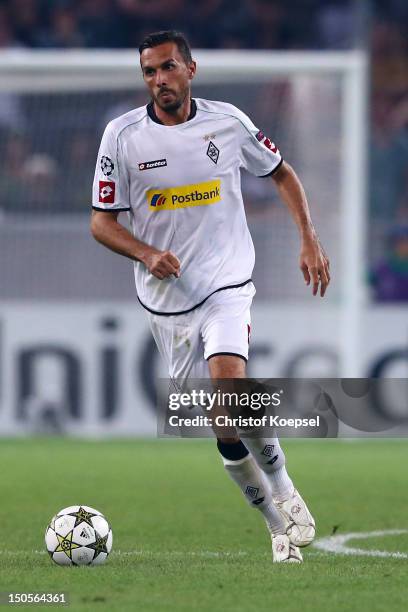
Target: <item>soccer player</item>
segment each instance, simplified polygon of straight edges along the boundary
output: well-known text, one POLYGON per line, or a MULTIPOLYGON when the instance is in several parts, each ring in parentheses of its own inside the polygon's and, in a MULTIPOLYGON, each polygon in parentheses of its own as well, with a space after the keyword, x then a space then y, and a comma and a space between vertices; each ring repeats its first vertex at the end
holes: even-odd
MULTIPOLYGON (((324 295, 330 280, 329 262, 314 230, 304 190, 292 167, 283 160, 275 144, 260 131, 245 114, 231 104, 191 97, 191 86, 196 70, 188 43, 182 34, 172 31, 148 35, 139 47, 141 68, 151 99, 150 103, 116 118, 107 125, 100 145, 93 188, 93 208, 91 230, 95 239, 110 249, 133 260, 138 299, 146 310, 152 332, 172 379, 204 378, 223 379, 245 378, 250 326, 250 308, 255 291, 251 278, 254 262, 254 249, 247 225, 240 185, 240 169, 244 168, 256 176, 272 178, 299 231, 301 244, 300 267, 306 283, 312 285, 313 295, 324 295), (128 211, 131 231, 118 222, 119 211, 128 211)), ((274 562, 302 562, 300 547, 310 544, 315 534, 315 523, 305 503, 295 488, 285 468, 285 456, 277 438, 256 437, 241 439, 235 429, 232 436, 218 438, 217 445, 227 472, 240 488, 250 505, 263 514, 271 536, 274 562)))

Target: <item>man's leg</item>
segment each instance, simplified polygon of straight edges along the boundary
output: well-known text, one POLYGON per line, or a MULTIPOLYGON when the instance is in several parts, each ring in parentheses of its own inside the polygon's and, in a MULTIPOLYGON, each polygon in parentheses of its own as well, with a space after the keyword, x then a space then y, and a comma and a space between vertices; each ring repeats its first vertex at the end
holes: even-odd
MULTIPOLYGON (((285 532, 287 527, 287 522, 272 500, 272 489, 266 475, 260 468, 240 439, 237 432, 233 437, 229 432, 229 437, 223 438, 218 436, 217 443, 218 449, 221 455, 226 472, 239 487, 250 506, 259 510, 263 515, 272 539, 273 556, 274 562, 302 562, 302 556, 297 547, 293 545, 285 532)), ((209 368, 212 379, 232 379, 245 377, 245 362, 241 357, 229 355, 217 355, 209 358, 209 368)))
MULTIPOLYGON (((284 534, 285 524, 280 512, 276 509, 272 501, 271 490, 268 481, 235 432, 235 436, 218 440, 218 448, 221 454, 227 473, 238 485, 251 506, 258 509, 264 516, 267 526, 273 538, 274 556, 274 561, 302 561, 301 554, 290 544, 288 536, 284 534)), ((209 363, 203 359, 203 348, 195 321, 199 313, 193 312, 189 316, 171 317, 159 317, 155 315, 150 315, 149 320, 154 338, 161 354, 167 365, 170 376, 176 379, 187 380, 188 376, 196 377, 203 376, 207 377, 210 373, 209 363)), ((241 359, 236 357, 230 358, 222 356, 221 360, 217 357, 212 357, 214 376, 236 378, 245 376, 245 362, 241 359)))
POLYGON ((252 436, 244 438, 244 443, 251 453, 255 461, 265 474, 271 486, 273 501, 284 517, 286 524, 286 533, 291 536, 291 540, 298 546, 307 546, 313 541, 315 534, 315 522, 306 504, 294 486, 292 481, 287 472, 285 462, 285 455, 276 437, 269 438, 252 436))
MULTIPOLYGON (((273 501, 276 507, 280 512, 285 521, 285 533, 291 537, 292 542, 301 547, 309 545, 315 537, 315 522, 306 504, 303 499, 295 488, 291 479, 287 473, 285 456, 277 437, 270 438, 250 436, 244 438, 244 444, 250 451, 253 458, 266 477, 270 485, 273 501)), ((245 360, 237 356, 230 356, 218 355, 210 358, 209 363, 210 372, 213 379, 220 378, 245 378, 245 360)))

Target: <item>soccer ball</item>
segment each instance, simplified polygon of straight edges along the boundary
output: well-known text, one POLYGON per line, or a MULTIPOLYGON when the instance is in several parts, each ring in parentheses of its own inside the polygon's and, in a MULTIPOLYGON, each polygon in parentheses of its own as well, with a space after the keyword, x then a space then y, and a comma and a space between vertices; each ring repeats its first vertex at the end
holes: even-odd
POLYGON ((46 529, 45 536, 45 543, 48 552, 53 561, 59 565, 99 565, 104 563, 112 548, 112 531, 108 522, 102 513, 88 506, 77 505, 64 508, 53 517, 46 529))

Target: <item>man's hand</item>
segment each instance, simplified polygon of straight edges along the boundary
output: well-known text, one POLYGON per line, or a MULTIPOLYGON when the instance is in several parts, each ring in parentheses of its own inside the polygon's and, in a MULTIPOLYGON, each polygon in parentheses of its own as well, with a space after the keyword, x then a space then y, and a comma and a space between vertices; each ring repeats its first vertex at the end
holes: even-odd
POLYGON ((162 280, 172 275, 179 279, 180 275, 180 260, 170 251, 159 251, 153 248, 144 256, 143 261, 150 272, 157 278, 162 280))
POLYGON ((330 265, 329 260, 316 235, 302 239, 302 243, 300 257, 300 268, 303 274, 307 286, 312 282, 313 294, 315 297, 317 295, 320 282, 320 295, 323 297, 330 282, 330 265))
POLYGON ((174 254, 169 251, 161 251, 137 239, 123 226, 117 221, 118 215, 118 211, 97 211, 93 210, 91 224, 91 230, 92 234, 96 240, 108 248, 117 253, 125 256, 134 261, 139 261, 145 264, 148 270, 156 277, 161 280, 174 274, 177 279, 180 275, 180 261, 174 254))
POLYGON ((330 280, 329 265, 329 260, 320 243, 314 230, 306 197, 303 187, 293 168, 284 161, 278 171, 273 175, 273 179, 278 189, 280 195, 282 199, 287 206, 298 228, 301 239, 300 267, 307 285, 312 282, 313 290, 313 295, 317 295, 320 282, 320 294, 323 298, 330 280))

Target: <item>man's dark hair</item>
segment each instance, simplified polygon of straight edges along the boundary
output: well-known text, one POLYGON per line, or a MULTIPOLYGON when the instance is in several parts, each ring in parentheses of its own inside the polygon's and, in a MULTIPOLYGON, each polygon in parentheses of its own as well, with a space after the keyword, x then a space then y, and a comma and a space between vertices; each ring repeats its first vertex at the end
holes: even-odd
POLYGON ((180 32, 173 30, 168 30, 166 31, 161 31, 152 33, 146 36, 139 46, 139 53, 142 54, 143 50, 155 47, 168 42, 172 42, 176 43, 178 50, 182 56, 186 64, 191 63, 192 59, 190 46, 185 36, 180 32))

